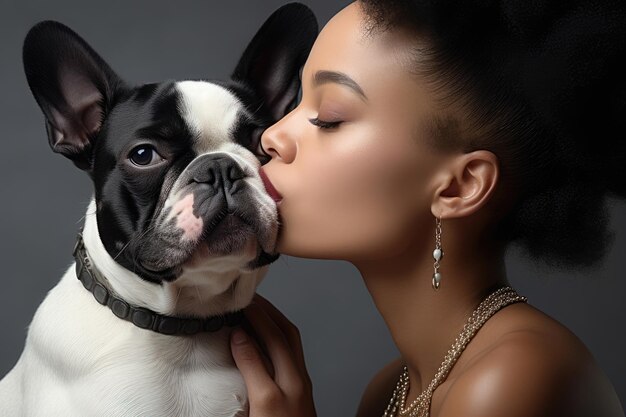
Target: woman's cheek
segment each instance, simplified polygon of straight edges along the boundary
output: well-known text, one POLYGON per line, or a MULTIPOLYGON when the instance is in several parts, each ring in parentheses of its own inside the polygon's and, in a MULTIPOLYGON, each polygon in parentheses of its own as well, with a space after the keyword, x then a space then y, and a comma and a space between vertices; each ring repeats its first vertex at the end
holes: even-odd
POLYGON ((281 203, 281 234, 279 238, 279 252, 295 256, 346 259, 364 255, 373 256, 394 245, 405 226, 408 201, 405 168, 407 155, 399 150, 390 138, 383 138, 376 126, 353 125, 336 133, 319 138, 303 147, 288 198, 281 203))
POLYGON ((311 258, 345 259, 346 255, 354 250, 361 236, 358 228, 364 213, 358 209, 359 205, 355 198, 354 190, 344 188, 345 183, 340 180, 328 182, 326 179, 309 177, 311 181, 299 189, 297 194, 293 193, 281 203, 281 232, 279 236, 278 251, 288 255, 311 258))
POLYGON ((378 171, 358 168, 353 166, 352 169, 344 169, 331 180, 322 177, 316 184, 320 187, 315 189, 315 199, 308 199, 308 204, 299 208, 311 220, 303 237, 314 236, 317 243, 314 251, 320 256, 341 259, 350 259, 355 257, 378 252, 396 238, 398 216, 388 208, 395 208, 386 191, 386 184, 378 171))

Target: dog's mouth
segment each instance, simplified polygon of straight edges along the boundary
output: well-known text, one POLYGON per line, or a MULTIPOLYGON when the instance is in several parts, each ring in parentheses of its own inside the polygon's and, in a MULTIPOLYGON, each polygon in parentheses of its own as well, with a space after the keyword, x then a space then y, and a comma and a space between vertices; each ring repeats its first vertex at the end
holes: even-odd
POLYGON ((137 261, 146 274, 155 279, 170 281, 177 278, 184 269, 192 269, 215 259, 232 255, 236 256, 244 252, 256 251, 255 257, 245 265, 241 265, 242 269, 252 270, 271 263, 280 256, 269 249, 267 241, 269 233, 256 222, 233 212, 224 212, 217 216, 196 241, 192 242, 182 241, 178 235, 163 235, 155 236, 143 243, 145 249, 147 245, 152 249, 145 252, 146 256, 138 256, 137 261))
POLYGON ((200 238, 200 244, 205 244, 208 246, 210 253, 217 255, 231 253, 235 251, 241 250, 249 239, 257 235, 254 226, 248 221, 243 218, 232 213, 228 213, 220 220, 217 223, 211 230, 206 233, 206 237, 200 238))

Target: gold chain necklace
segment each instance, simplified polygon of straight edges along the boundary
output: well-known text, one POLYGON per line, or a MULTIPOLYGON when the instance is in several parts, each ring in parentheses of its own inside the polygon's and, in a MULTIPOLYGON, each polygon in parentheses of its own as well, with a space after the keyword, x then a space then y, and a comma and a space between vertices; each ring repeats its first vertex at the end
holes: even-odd
POLYGON ((486 321, 500 309, 510 304, 518 302, 527 302, 527 298, 519 295, 513 288, 506 286, 493 292, 483 300, 468 319, 461 333, 456 339, 446 355, 435 376, 427 388, 407 407, 406 404, 409 387, 408 367, 405 365, 399 380, 396 385, 389 403, 382 417, 428 417, 433 392, 445 379, 463 351, 469 342, 486 321))

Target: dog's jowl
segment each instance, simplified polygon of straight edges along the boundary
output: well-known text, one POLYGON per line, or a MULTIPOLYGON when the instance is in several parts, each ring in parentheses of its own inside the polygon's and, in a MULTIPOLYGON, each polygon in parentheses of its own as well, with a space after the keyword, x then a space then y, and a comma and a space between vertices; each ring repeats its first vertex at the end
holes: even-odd
POLYGON ((25 347, 15 367, 0 381, 0 416, 204 416, 247 416, 247 398, 244 383, 231 358, 228 341, 230 329, 242 320, 241 309, 249 304, 270 263, 279 257, 275 250, 279 229, 277 205, 266 191, 258 171, 266 157, 258 144, 263 130, 294 108, 299 90, 298 74, 317 34, 317 24, 311 10, 297 3, 281 7, 266 21, 245 50, 229 81, 187 80, 130 86, 78 35, 62 24, 48 20, 35 25, 27 34, 22 52, 27 82, 44 116, 48 141, 53 151, 64 155, 91 178, 94 189, 75 248, 67 248, 75 261, 40 305, 28 329, 25 347))

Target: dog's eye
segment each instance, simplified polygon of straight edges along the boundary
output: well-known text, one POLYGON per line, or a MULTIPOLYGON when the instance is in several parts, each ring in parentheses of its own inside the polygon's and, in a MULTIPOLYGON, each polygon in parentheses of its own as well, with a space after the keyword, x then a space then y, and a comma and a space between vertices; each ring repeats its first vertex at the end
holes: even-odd
POLYGON ((146 166, 161 161, 162 159, 156 151, 153 146, 149 145, 140 145, 132 149, 130 153, 129 158, 134 165, 142 166, 146 166))

